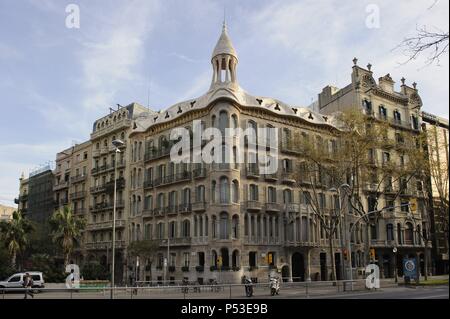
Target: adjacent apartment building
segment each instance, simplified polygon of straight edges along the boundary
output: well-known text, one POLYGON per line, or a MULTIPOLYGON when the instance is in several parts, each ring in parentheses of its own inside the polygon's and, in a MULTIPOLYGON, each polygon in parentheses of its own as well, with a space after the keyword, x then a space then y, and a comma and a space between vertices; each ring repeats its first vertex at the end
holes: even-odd
POLYGON ((445 119, 422 111, 423 125, 423 129, 427 135, 429 159, 430 159, 430 175, 429 186, 432 191, 432 198, 430 198, 432 209, 430 213, 433 250, 433 267, 437 274, 447 274, 449 270, 448 260, 449 248, 449 214, 448 210, 449 196, 449 177, 448 173, 449 165, 449 122, 445 119))

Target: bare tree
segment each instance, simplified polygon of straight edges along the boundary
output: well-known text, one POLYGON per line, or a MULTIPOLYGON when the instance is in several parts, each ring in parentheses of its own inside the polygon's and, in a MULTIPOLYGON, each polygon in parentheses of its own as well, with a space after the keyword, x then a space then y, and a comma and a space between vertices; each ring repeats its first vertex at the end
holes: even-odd
MULTIPOLYGON (((435 28, 431 30, 426 26, 416 28, 417 32, 414 36, 407 37, 394 49, 403 49, 404 54, 409 58, 403 63, 405 64, 416 59, 420 56, 427 54, 426 65, 439 64, 442 56, 448 52, 449 44, 449 32, 435 28)), ((433 4, 427 9, 430 10, 438 4, 439 0, 434 0, 433 4)))

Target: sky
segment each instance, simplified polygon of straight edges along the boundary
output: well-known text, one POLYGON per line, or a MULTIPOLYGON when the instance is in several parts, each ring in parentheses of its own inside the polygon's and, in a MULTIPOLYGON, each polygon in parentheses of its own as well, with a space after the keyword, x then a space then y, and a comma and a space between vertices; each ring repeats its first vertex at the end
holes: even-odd
POLYGON ((109 107, 137 102, 156 110, 165 109, 178 102, 200 96, 208 90, 212 75, 211 54, 220 34, 225 15, 230 36, 239 56, 238 82, 250 94, 272 97, 294 106, 308 106, 327 84, 342 87, 349 85, 354 57, 358 57, 360 65, 364 67, 370 62, 376 79, 390 72, 399 91, 401 77, 405 77, 408 85, 417 82, 425 111, 448 118, 449 61, 447 54, 437 65, 425 66, 423 58, 404 64, 407 59, 402 49, 394 50, 404 38, 415 34, 417 28, 426 25, 429 30, 449 30, 449 2, 442 0, 432 7, 435 0, 372 0, 368 1, 340 0, 126 0, 70 0, 0 0, 0 135, 0 203, 11 205, 18 194, 19 177, 49 161, 54 161, 57 152, 88 139, 94 120, 108 114, 109 107), (65 12, 70 3, 79 7, 79 28, 67 28, 66 21, 71 12, 65 12))

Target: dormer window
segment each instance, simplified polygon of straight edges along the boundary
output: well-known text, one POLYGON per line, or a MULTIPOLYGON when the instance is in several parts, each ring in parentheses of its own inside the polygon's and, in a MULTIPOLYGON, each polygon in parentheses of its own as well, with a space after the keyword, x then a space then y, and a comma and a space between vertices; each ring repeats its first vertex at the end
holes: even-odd
POLYGON ((372 113, 372 103, 369 101, 365 99, 364 101, 363 99, 363 107, 367 115, 371 115, 372 113))
POLYGON ((379 115, 380 119, 386 120, 387 118, 387 110, 385 106, 381 105, 379 107, 379 115))

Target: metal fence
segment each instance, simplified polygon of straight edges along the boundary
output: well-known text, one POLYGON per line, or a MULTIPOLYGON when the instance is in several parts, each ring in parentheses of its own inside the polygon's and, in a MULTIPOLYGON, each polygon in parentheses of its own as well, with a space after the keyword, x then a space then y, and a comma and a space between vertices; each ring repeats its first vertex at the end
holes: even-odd
MULTIPOLYGON (((168 286, 146 286, 124 287, 84 287, 68 289, 69 288, 35 288, 31 289, 19 288, 0 288, 0 299, 14 299, 23 298, 26 291, 34 293, 34 296, 40 299, 108 299, 113 297, 115 299, 232 299, 247 298, 245 292, 245 284, 189 284, 187 285, 177 284, 168 286)), ((280 293, 277 298, 289 297, 298 298, 306 298, 347 293, 366 290, 365 280, 347 280, 343 281, 298 282, 284 282, 280 283, 280 293)), ((269 282, 253 283, 254 298, 262 298, 270 296, 270 287, 269 282)), ((381 287, 390 285, 386 283, 381 287)))

